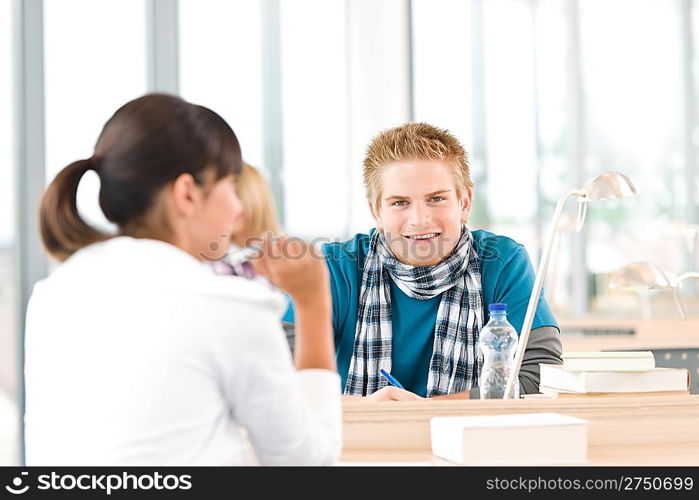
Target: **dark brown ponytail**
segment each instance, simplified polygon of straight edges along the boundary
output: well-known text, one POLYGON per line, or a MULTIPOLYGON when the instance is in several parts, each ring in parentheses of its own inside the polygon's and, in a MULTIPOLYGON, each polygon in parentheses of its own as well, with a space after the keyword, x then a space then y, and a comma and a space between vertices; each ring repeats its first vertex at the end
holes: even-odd
POLYGON ((73 163, 61 171, 50 184, 42 199, 40 210, 40 227, 42 239, 47 250, 54 258, 63 261, 76 251, 84 246, 107 239, 108 236, 87 224, 78 213, 76 199, 78 186, 81 179, 86 172, 92 168, 89 160, 81 160, 73 163))
POLYGON ((100 179, 99 204, 106 218, 118 226, 120 233, 125 235, 162 234, 163 226, 155 228, 149 217, 158 194, 181 174, 190 173, 195 181, 204 187, 227 176, 239 174, 242 168, 242 159, 239 143, 233 131, 219 115, 207 108, 189 103, 178 97, 164 94, 148 94, 124 105, 107 121, 98 139, 92 159, 74 162, 60 172, 47 189, 40 206, 40 228, 45 247, 55 258, 62 261, 84 246, 107 239, 111 236, 89 226, 79 215, 76 202, 77 188, 82 177, 90 168, 96 171, 100 179))

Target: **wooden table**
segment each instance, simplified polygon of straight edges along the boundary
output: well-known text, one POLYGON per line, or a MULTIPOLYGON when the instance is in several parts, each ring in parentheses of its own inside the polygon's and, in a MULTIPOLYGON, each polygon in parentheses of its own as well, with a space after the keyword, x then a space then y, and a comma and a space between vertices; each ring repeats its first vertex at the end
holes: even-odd
POLYGON ((699 465, 699 396, 659 396, 661 397, 572 398, 561 400, 524 399, 515 401, 489 400, 390 402, 343 401, 344 443, 341 464, 355 464, 448 465, 449 463, 432 456, 428 421, 435 416, 460 416, 542 412, 555 412, 588 419, 588 457, 590 465, 699 465))

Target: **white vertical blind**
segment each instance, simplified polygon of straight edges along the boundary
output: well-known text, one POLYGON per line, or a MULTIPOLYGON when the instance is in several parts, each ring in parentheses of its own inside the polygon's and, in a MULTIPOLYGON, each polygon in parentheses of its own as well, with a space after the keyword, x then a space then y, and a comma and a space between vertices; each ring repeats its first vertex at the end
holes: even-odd
POLYGON ((209 107, 220 114, 232 127, 240 141, 244 159, 252 165, 265 171, 267 167, 263 164, 262 89, 261 9, 259 1, 241 0, 200 0, 196 1, 180 1, 179 7, 180 31, 180 91, 182 96, 189 101, 209 107))
POLYGON ((346 174, 348 157, 348 109, 345 0, 298 0, 293 2, 281 2, 280 14, 282 58, 283 178, 285 193, 286 228, 289 233, 309 237, 336 237, 342 234, 346 224, 346 208, 350 198, 346 174))
MULTIPOLYGON (((49 183, 60 170, 75 160, 90 157, 97 138, 105 122, 121 105, 146 93, 145 8, 144 0, 66 0, 58 2, 45 2, 44 20, 45 30, 46 132, 46 179, 49 183)), ((99 183, 96 173, 88 172, 81 184, 78 196, 79 208, 89 222, 109 227, 97 203, 99 183)))
POLYGON ((15 242, 15 209, 14 146, 12 81, 12 48, 11 2, 0 2, 0 74, 8 76, 0 79, 0 109, 4 110, 0 115, 0 465, 18 465, 18 449, 19 437, 18 433, 17 380, 17 357, 15 304, 16 276, 13 263, 13 246, 15 242))

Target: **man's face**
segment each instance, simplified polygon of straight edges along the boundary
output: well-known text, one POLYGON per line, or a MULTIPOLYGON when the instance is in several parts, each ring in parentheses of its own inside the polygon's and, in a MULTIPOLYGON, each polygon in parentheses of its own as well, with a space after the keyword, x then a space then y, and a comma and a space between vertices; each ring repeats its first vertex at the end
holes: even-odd
POLYGON ((450 255, 460 237, 461 225, 466 222, 471 204, 471 189, 464 192, 459 199, 457 187, 451 169, 447 163, 439 160, 412 160, 386 164, 382 168, 380 179, 380 187, 381 195, 377 206, 370 202, 370 206, 378 229, 383 231, 389 247, 397 259, 403 263, 416 266, 429 266, 437 264, 450 255))

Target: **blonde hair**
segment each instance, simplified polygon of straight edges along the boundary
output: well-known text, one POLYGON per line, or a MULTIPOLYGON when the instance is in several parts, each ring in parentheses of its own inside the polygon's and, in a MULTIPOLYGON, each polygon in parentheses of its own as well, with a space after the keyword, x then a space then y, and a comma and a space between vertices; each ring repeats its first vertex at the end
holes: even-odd
POLYGON ((242 171, 235 181, 236 192, 242 204, 245 223, 243 230, 231 236, 232 241, 242 247, 247 239, 259 237, 267 232, 271 232, 277 236, 281 231, 277 216, 274 201, 268 183, 257 169, 247 164, 243 164, 242 171))
POLYGON ((470 175, 470 170, 466 151, 457 139, 449 131, 424 123, 415 123, 411 122, 400 126, 382 131, 373 138, 367 149, 363 165, 363 175, 367 198, 371 202, 378 208, 381 195, 380 183, 381 167, 389 163, 414 160, 439 160, 447 162, 451 168, 457 189, 457 194, 460 198, 467 189, 473 187, 470 175))

